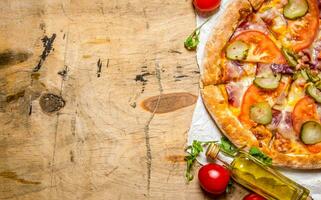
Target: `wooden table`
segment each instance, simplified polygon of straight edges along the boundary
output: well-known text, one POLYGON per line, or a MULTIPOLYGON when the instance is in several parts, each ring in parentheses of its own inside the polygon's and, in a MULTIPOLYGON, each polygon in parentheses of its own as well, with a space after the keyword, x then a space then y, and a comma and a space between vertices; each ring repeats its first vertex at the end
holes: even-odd
MULTIPOLYGON (((47 0, 2 0, 0 4, 0 154, 0 199, 102 199, 107 200, 124 199, 212 199, 201 191, 196 180, 187 185, 184 178, 185 163, 184 158, 184 148, 198 91, 199 70, 196 64, 195 53, 186 51, 183 46, 184 39, 195 28, 195 18, 190 0, 66 0, 55 1, 47 0)), ((220 199, 240 199, 247 192, 237 187, 235 192, 220 199)))

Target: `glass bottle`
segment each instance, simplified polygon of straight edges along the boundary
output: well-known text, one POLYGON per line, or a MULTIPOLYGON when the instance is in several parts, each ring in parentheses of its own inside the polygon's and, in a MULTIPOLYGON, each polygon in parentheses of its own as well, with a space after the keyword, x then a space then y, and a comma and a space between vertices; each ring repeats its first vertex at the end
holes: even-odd
MULTIPOLYGON (((231 170, 231 176, 236 182, 270 200, 306 200, 311 199, 309 196, 310 191, 302 186, 301 186, 283 175, 272 168, 267 166, 259 160, 254 157, 243 151, 239 151, 235 156, 232 162, 228 163, 224 161, 221 161, 231 170)), ((206 156, 214 160, 219 159, 218 155, 220 151, 220 145, 213 143, 209 145, 206 154, 206 156)))

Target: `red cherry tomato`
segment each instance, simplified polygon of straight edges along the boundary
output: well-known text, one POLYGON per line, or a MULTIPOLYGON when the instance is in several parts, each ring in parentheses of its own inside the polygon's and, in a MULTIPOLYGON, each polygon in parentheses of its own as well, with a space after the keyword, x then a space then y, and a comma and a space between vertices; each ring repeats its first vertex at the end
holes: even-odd
POLYGON ((267 200, 265 198, 255 193, 250 193, 252 194, 249 194, 242 199, 244 200, 267 200))
POLYGON ((225 192, 226 188, 228 185, 230 178, 230 172, 224 167, 220 165, 212 163, 202 166, 198 173, 198 178, 201 186, 205 191, 210 193, 213 194, 221 194, 225 192))
POLYGON ((221 0, 193 0, 193 4, 198 13, 203 16, 206 16, 216 9, 220 6, 221 0))

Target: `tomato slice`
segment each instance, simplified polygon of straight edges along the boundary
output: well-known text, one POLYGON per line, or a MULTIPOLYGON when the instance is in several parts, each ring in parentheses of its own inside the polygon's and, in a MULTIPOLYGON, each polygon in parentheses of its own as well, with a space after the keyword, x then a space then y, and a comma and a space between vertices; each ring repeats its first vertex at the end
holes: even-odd
POLYGON ((311 98, 307 96, 305 96, 297 102, 292 113, 292 122, 294 130, 297 134, 298 136, 300 133, 302 124, 310 120, 318 120, 317 110, 317 106, 314 100, 311 98))
POLYGON ((239 120, 245 125, 249 128, 251 128, 257 125, 250 117, 250 109, 252 105, 261 102, 265 102, 267 98, 271 97, 275 98, 281 94, 283 90, 286 85, 284 83, 280 83, 278 87, 278 88, 273 91, 269 91, 261 89, 254 85, 252 85, 248 88, 243 97, 243 99, 241 107, 241 111, 239 116, 239 120))
POLYGON ((231 42, 238 40, 242 41, 250 46, 249 50, 246 57, 245 61, 252 62, 269 63, 282 64, 286 64, 286 60, 280 50, 269 37, 265 34, 261 32, 252 30, 248 30, 242 32, 231 40, 231 42))
POLYGON ((321 152, 321 143, 316 143, 318 144, 310 145, 306 145, 307 149, 312 153, 317 153, 321 152))
POLYGON ((316 36, 318 30, 319 24, 319 10, 317 0, 307 0, 309 7, 308 13, 304 16, 303 17, 296 20, 288 20, 288 30, 286 35, 285 33, 285 37, 284 40, 289 40, 290 45, 289 47, 293 49, 293 51, 297 52, 310 46, 313 42, 316 36))

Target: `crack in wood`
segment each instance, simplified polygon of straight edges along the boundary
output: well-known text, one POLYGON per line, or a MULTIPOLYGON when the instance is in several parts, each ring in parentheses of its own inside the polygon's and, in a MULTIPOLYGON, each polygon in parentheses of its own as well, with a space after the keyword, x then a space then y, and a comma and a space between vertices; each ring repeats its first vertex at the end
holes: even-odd
MULTIPOLYGON (((53 188, 53 183, 55 164, 55 158, 57 143, 58 128, 59 122, 59 117, 60 113, 58 112, 57 111, 56 119, 56 123, 54 135, 54 143, 52 157, 52 161, 51 165, 52 165, 51 169, 50 178, 50 188, 53 188)), ((67 66, 66 62, 68 49, 69 43, 69 26, 68 29, 66 37, 66 40, 64 56, 64 66, 67 66)), ((61 79, 60 92, 60 96, 62 96, 63 88, 65 79, 61 79)))
POLYGON ((34 67, 33 72, 36 72, 40 70, 47 57, 53 49, 52 46, 53 48, 53 43, 56 37, 56 35, 54 32, 51 37, 46 36, 45 35, 42 39, 44 49, 41 55, 40 54, 40 59, 37 65, 34 67))
POLYGON ((31 100, 29 107, 29 111, 28 115, 30 116, 32 113, 32 102, 31 100))
POLYGON ((155 66, 156 73, 156 77, 158 81, 159 91, 159 96, 155 108, 147 122, 144 128, 145 137, 146 153, 147 171, 147 191, 148 197, 150 192, 151 176, 152 157, 151 150, 150 141, 149 128, 152 121, 155 115, 155 113, 159 105, 163 91, 163 89, 161 81, 161 70, 158 62, 156 62, 156 68, 155 66))
POLYGON ((65 65, 63 70, 59 71, 57 74, 59 75, 64 79, 67 77, 69 69, 68 70, 68 66, 65 65))
POLYGON ((97 62, 97 78, 99 78, 101 73, 101 68, 103 65, 103 64, 100 59, 100 57, 97 62))

